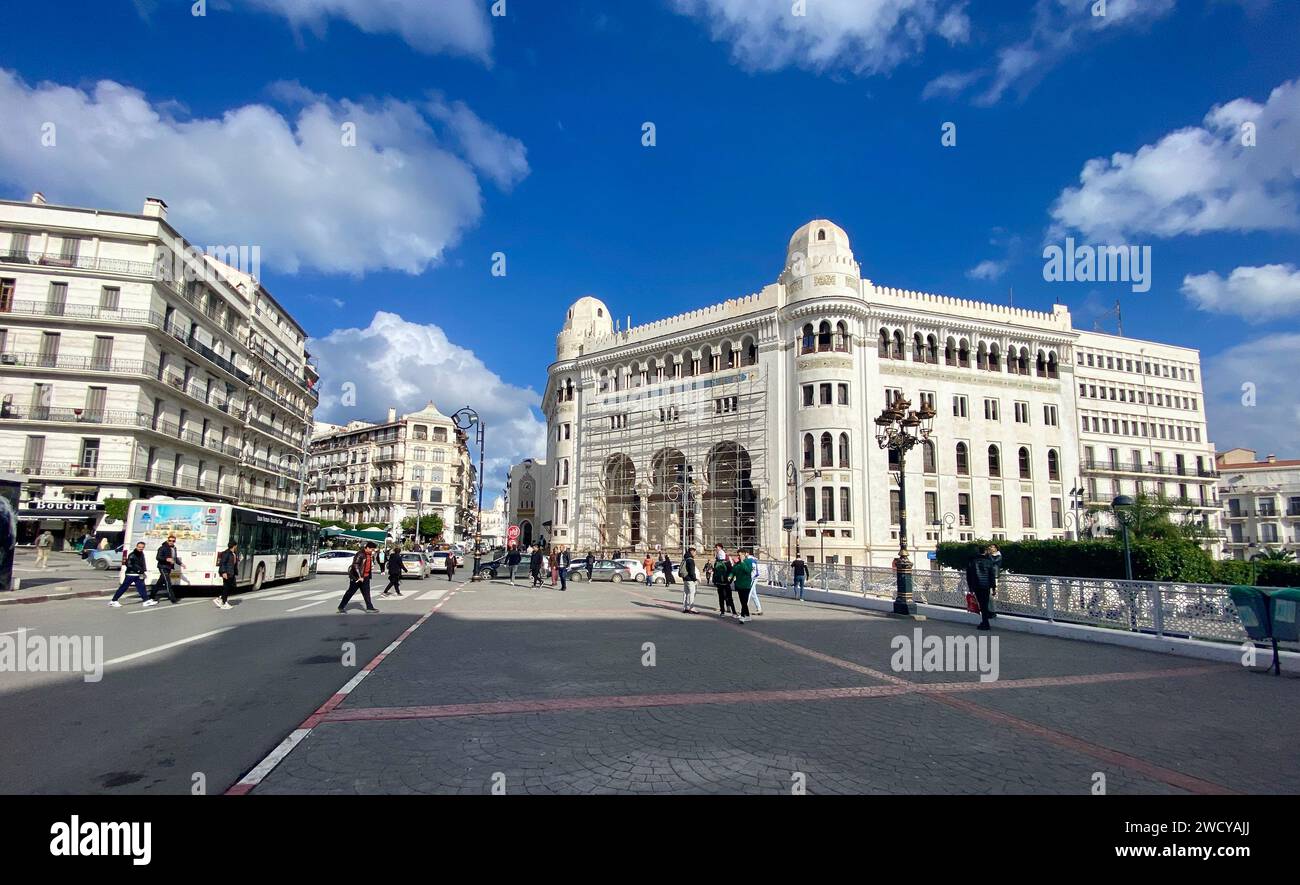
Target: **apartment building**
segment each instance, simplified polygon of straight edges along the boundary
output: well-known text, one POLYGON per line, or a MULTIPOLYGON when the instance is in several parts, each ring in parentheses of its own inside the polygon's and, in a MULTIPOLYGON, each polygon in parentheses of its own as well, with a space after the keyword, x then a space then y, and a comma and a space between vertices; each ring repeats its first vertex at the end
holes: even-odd
POLYGON ((384 423, 354 421, 344 425, 318 424, 310 448, 306 510, 309 517, 321 521, 341 521, 349 524, 397 528, 405 518, 436 513, 443 517, 445 541, 472 536, 475 512, 473 492, 476 478, 464 432, 430 402, 421 410, 400 416, 391 407, 384 423))
POLYGON ((188 241, 168 223, 166 203, 150 197, 138 214, 48 204, 39 192, 28 202, 0 201, 0 470, 19 475, 24 484, 20 506, 20 543, 49 528, 59 543, 88 531, 114 535, 125 527, 104 518, 104 500, 164 495, 243 503, 292 513, 298 507, 301 458, 316 401, 316 373, 305 350, 305 334, 250 273, 225 263, 241 254, 235 247, 200 247, 188 241), (269 421, 279 447, 259 446, 260 390, 276 354, 285 374, 277 380, 293 403, 269 421), (265 338, 270 321, 283 329, 269 350, 265 338), (247 452, 276 464, 274 473, 260 469, 247 452))
POLYGON ((1223 516, 1226 527, 1226 553, 1232 558, 1245 561, 1268 550, 1284 550, 1300 556, 1300 459, 1282 460, 1271 454, 1260 460, 1255 450, 1236 448, 1219 454, 1217 462, 1220 473, 1219 494, 1225 505, 1223 516))

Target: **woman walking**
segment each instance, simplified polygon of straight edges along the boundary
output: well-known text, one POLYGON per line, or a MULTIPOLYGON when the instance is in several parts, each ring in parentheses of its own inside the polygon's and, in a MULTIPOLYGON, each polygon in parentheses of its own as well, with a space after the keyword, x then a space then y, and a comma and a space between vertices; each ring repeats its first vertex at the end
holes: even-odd
POLYGON ((401 596, 400 584, 403 573, 407 571, 401 553, 395 549, 389 552, 385 565, 388 576, 388 581, 382 595, 386 597, 390 595, 390 588, 395 590, 397 596, 401 596))

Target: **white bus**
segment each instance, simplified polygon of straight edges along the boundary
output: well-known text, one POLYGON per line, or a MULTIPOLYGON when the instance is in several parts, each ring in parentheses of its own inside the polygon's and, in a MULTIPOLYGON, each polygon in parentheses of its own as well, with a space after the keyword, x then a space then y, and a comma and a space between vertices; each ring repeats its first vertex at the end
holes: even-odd
POLYGON ((314 522, 228 504, 160 498, 131 501, 128 512, 124 552, 129 553, 140 540, 145 542, 150 584, 157 578, 156 551, 169 535, 175 535, 181 571, 174 582, 180 587, 220 587, 221 580, 217 572, 217 559, 231 540, 239 543, 240 568, 237 583, 241 589, 259 590, 267 581, 304 580, 315 570, 318 545, 319 525, 314 522))

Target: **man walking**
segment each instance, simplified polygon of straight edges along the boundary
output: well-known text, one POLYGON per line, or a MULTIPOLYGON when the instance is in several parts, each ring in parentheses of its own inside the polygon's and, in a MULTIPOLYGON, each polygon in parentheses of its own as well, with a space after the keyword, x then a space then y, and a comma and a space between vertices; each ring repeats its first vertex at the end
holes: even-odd
POLYGON ((506 557, 505 564, 508 570, 511 586, 516 586, 515 577, 516 569, 520 563, 522 558, 518 548, 512 546, 506 557))
POLYGON ((795 559, 791 564, 793 579, 793 585, 797 600, 801 602, 804 602, 805 585, 808 572, 807 566, 800 554, 796 553, 795 559))
POLYGON ((449 582, 454 580, 454 576, 458 563, 455 550, 448 549, 446 559, 446 573, 449 582))
POLYGON ((669 556, 665 553, 661 562, 660 566, 663 572, 665 580, 665 586, 675 585, 676 581, 674 574, 673 565, 669 556))
POLYGON ((176 540, 175 535, 169 535, 165 542, 160 545, 156 554, 156 562, 159 572, 159 576, 150 590, 150 598, 156 600, 160 590, 165 591, 171 603, 175 604, 177 600, 171 584, 171 575, 177 561, 176 540))
POLYGON ((338 608, 338 613, 345 613, 348 603, 359 589, 366 604, 365 612, 378 612, 378 609, 372 605, 370 583, 374 566, 375 552, 377 546, 375 542, 367 542, 364 548, 355 555, 349 570, 349 586, 338 608))
POLYGON ((1003 557, 996 544, 990 544, 987 549, 989 555, 996 569, 994 586, 992 588, 989 602, 988 617, 993 618, 997 617, 996 610, 992 603, 992 596, 996 594, 996 576, 1000 575, 1003 557))
POLYGON ((732 616, 736 613, 731 591, 731 569, 729 561, 725 557, 714 561, 712 571, 712 580, 718 594, 719 604, 719 615, 725 617, 729 611, 732 616))
POLYGON ((998 570, 997 564, 989 552, 988 547, 983 552, 971 559, 966 568, 967 586, 977 599, 981 614, 981 621, 977 628, 979 630, 989 630, 990 604, 990 597, 992 590, 996 585, 998 570))
POLYGON ((540 571, 544 561, 544 557, 540 547, 534 547, 530 560, 530 572, 532 580, 531 588, 535 588, 541 585, 542 581, 540 571))
POLYGON ((695 561, 693 557, 693 549, 687 548, 682 561, 680 572, 683 582, 683 613, 696 613, 695 600, 697 577, 695 561))
POLYGON ((35 543, 36 551, 36 558, 35 565, 42 568, 47 568, 49 555, 52 549, 54 540, 52 533, 48 530, 44 530, 37 538, 35 543))
POLYGON ((567 591, 567 580, 568 572, 571 562, 571 555, 566 547, 560 547, 556 557, 556 567, 560 584, 560 590, 563 592, 567 591))
POLYGON ((383 565, 389 578, 381 595, 385 597, 390 596, 390 589, 395 590, 397 596, 401 596, 400 584, 402 576, 407 570, 400 552, 395 549, 388 553, 387 560, 383 565))
POLYGON ((737 552, 737 561, 732 567, 732 577, 737 595, 741 603, 741 613, 738 620, 741 624, 747 622, 750 616, 748 605, 749 596, 754 584, 753 569, 753 562, 743 550, 737 552))
POLYGON ((147 607, 157 605, 156 601, 150 599, 145 589, 144 578, 147 568, 144 542, 138 542, 126 558, 125 576, 108 606, 116 608, 121 607, 119 600, 128 587, 134 586, 140 597, 142 604, 147 607))
POLYGON ((236 582, 239 568, 238 545, 237 541, 230 541, 226 550, 221 553, 218 559, 218 574, 222 581, 222 587, 219 598, 214 600, 218 608, 229 611, 232 607, 228 601, 230 594, 236 590, 236 582))
POLYGON ((653 575, 655 568, 655 561, 648 551, 642 563, 645 578, 645 582, 648 588, 653 584, 653 575))
POLYGON ((596 560, 593 552, 589 550, 585 562, 588 582, 591 581, 596 560))

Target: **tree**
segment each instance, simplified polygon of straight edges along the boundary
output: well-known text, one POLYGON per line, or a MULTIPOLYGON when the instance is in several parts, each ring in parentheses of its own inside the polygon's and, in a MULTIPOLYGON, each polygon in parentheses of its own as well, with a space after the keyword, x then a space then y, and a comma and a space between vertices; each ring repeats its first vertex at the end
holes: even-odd
POLYGON ((1295 557, 1294 552, 1279 548, 1266 548, 1263 552, 1257 553, 1251 557, 1251 561, 1268 562, 1278 562, 1287 563, 1295 561, 1295 557))
MULTIPOLYGON (((1131 539, 1159 541, 1186 540, 1199 543, 1211 539, 1211 531, 1185 516, 1176 522, 1175 513, 1181 504, 1162 496, 1158 497, 1140 494, 1134 497, 1134 504, 1127 508, 1126 520, 1128 524, 1131 539)), ((1111 533, 1118 534, 1118 526, 1111 533)))
MULTIPOLYGON (((439 515, 433 514, 420 517, 419 534, 422 539, 429 539, 438 538, 443 532, 445 527, 443 518, 439 515)), ((416 526, 416 517, 408 517, 402 520, 402 528, 405 532, 414 533, 416 526)))
POLYGON ((128 498, 121 498, 109 497, 104 500, 104 509, 106 518, 118 522, 123 522, 126 520, 130 501, 128 498))

